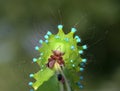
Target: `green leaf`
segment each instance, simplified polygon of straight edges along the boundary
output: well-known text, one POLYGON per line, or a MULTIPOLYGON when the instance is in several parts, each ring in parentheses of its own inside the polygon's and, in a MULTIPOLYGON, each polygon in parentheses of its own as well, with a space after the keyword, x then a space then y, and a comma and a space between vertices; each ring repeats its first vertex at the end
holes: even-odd
POLYGON ((35 90, 37 90, 39 86, 40 86, 46 81, 50 79, 54 74, 54 70, 52 70, 48 68, 47 68, 43 70, 41 70, 35 74, 34 73, 34 77, 36 80, 36 82, 32 84, 34 85, 32 85, 35 90))

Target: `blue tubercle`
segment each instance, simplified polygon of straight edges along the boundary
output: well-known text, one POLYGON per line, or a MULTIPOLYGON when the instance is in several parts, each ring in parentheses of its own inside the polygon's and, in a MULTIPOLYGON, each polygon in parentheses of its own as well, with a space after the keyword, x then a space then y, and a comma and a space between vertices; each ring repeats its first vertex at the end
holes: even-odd
POLYGON ((42 69, 44 66, 45 65, 41 65, 42 69))
POLYGON ((45 35, 44 38, 47 39, 50 37, 47 35, 45 35))
POLYGON ((80 89, 83 89, 83 85, 81 83, 79 86, 80 89))
POLYGON ((39 60, 41 60, 41 57, 39 57, 39 60))
POLYGON ((77 31, 76 28, 72 28, 71 31, 73 33, 75 33, 77 31))
POLYGON ((42 71, 43 71, 43 69, 39 70, 42 71))
POLYGON ((83 62, 81 62, 80 66, 83 67, 85 67, 85 63, 83 62))
POLYGON ((28 85, 31 86, 33 85, 33 82, 29 82, 28 85))
POLYGON ((72 64, 72 67, 75 67, 75 64, 72 64))
POLYGON ((83 80, 85 78, 82 76, 80 76, 80 80, 83 80))
POLYGON ((86 63, 87 61, 87 59, 82 59, 82 62, 86 63))
POLYGON ((48 30, 47 35, 51 35, 53 34, 49 31, 48 30))
POLYGON ((56 39, 60 38, 60 36, 56 35, 55 37, 56 39))
POLYGON ((41 45, 43 42, 43 40, 40 39, 39 42, 41 45))
POLYGON ((72 50, 76 48, 72 45, 71 48, 72 50))
POLYGON ((77 41, 75 42, 81 42, 81 39, 79 38, 75 40, 77 41))
POLYGON ((33 62, 37 62, 37 59, 35 58, 33 58, 33 62))
POLYGON ((84 70, 84 68, 80 68, 80 71, 83 72, 84 70))
POLYGON ((45 40, 46 43, 48 43, 48 40, 45 40))
POLYGON ((82 84, 79 82, 77 82, 77 85, 80 86, 82 84))
POLYGON ((80 40, 79 36, 75 35, 77 36, 75 36, 76 42, 81 42, 81 38, 80 40))
POLYGON ((30 74, 29 76, 31 79, 34 75, 35 74, 30 74))
POLYGON ((83 45, 83 47, 82 45, 83 49, 87 49, 87 45, 83 45))
POLYGON ((36 45, 35 50, 39 50, 39 47, 37 46, 36 45))
POLYGON ((79 39, 79 35, 78 37, 76 34, 75 39, 79 39))
POLYGON ((35 91, 32 89, 30 89, 30 91, 35 91))
POLYGON ((63 25, 58 25, 58 29, 61 30, 63 27, 63 25))
POLYGON ((73 63, 73 60, 70 60, 71 63, 73 63))
POLYGON ((83 50, 81 50, 80 49, 79 54, 83 54, 83 50))
POLYGON ((69 38, 67 38, 63 39, 67 42, 69 41, 69 38))
POLYGON ((43 53, 43 52, 41 52, 40 54, 42 57, 43 53))

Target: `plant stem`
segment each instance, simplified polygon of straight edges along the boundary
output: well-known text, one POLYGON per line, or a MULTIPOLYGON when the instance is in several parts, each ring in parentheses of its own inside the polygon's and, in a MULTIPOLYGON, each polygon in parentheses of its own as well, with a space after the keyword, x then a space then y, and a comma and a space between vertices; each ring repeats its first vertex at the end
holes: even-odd
POLYGON ((65 77, 64 73, 62 69, 61 70, 60 69, 61 73, 63 76, 65 80, 65 84, 67 89, 67 91, 71 91, 71 89, 67 80, 66 75, 65 77))
MULTIPOLYGON (((55 66, 57 74, 61 74, 63 77, 65 81, 65 86, 66 84, 67 91, 71 91, 71 89, 68 82, 66 77, 63 71, 63 68, 62 70, 60 66, 57 62, 55 65, 55 66)), ((60 82, 60 91, 64 91, 64 84, 60 82)))
POLYGON ((60 91, 64 91, 64 86, 60 81, 59 83, 60 91))

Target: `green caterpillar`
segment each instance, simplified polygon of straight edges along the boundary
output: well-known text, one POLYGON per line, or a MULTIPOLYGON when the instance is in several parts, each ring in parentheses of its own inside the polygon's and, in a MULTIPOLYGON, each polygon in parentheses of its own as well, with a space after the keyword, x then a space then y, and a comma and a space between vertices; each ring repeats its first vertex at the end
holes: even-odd
POLYGON ((81 75, 80 77, 75 73, 79 73, 79 71, 83 72, 84 70, 83 63, 84 65, 87 61, 86 59, 82 59, 81 56, 82 53, 83 55, 83 49, 87 49, 87 45, 79 46, 77 46, 77 43, 81 42, 81 40, 78 35, 74 37, 74 32, 75 34, 76 30, 75 28, 71 28, 71 32, 67 34, 64 34, 63 29, 63 25, 58 25, 58 29, 59 31, 56 35, 52 34, 49 30, 47 33, 44 37, 45 39, 45 41, 41 40, 39 40, 39 43, 43 45, 40 47, 36 46, 35 49, 36 50, 40 52, 40 57, 38 58, 33 58, 33 62, 37 62, 40 67, 40 71, 34 74, 31 74, 29 75, 30 77, 35 79, 37 81, 35 82, 29 82, 28 84, 34 88, 34 90, 37 90, 44 82, 48 80, 54 75, 57 70, 62 69, 67 71, 67 74, 72 73, 68 78, 70 79, 72 85, 70 85, 74 88, 76 88, 75 83, 77 83, 78 87, 81 88, 83 87, 79 81, 80 79, 84 79, 83 78, 81 75), (55 54, 56 53, 58 54, 55 54))

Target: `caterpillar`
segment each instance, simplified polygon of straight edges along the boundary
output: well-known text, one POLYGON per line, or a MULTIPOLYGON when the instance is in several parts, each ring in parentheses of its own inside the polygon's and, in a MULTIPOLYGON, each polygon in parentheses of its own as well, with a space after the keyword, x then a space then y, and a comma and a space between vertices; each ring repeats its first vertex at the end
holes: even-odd
POLYGON ((63 25, 58 25, 58 33, 56 34, 52 34, 49 30, 47 33, 44 37, 45 39, 44 41, 40 39, 39 42, 42 46, 41 47, 37 46, 36 45, 35 50, 39 51, 40 53, 40 57, 36 58, 33 58, 33 62, 38 63, 39 67, 40 65, 40 70, 36 73, 28 75, 30 76, 28 77, 33 78, 37 81, 33 82, 29 82, 28 85, 32 86, 35 91, 45 82, 49 80, 52 76, 58 72, 58 81, 61 81, 64 85, 64 79, 65 77, 59 72, 63 71, 68 75, 70 75, 66 78, 70 79, 70 83, 72 88, 76 89, 77 88, 83 88, 83 85, 78 81, 83 79, 83 76, 80 76, 76 73, 83 72, 84 70, 84 65, 86 64, 87 60, 87 59, 81 57, 82 54, 84 49, 87 49, 87 45, 78 46, 78 44, 76 44, 81 42, 81 40, 78 35, 74 36, 74 33, 77 31, 75 27, 71 28, 71 32, 70 32, 67 34, 66 35, 63 31, 63 25))

